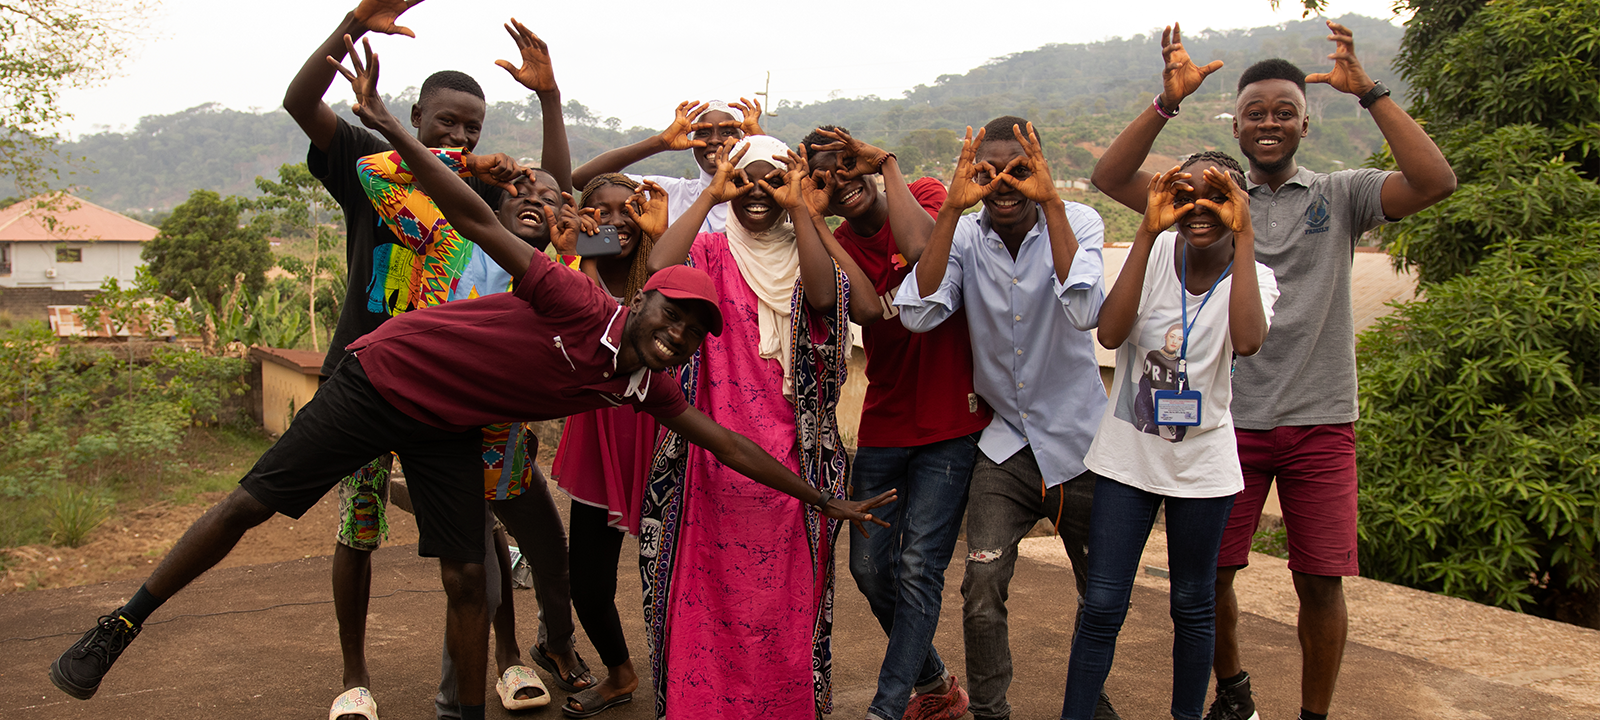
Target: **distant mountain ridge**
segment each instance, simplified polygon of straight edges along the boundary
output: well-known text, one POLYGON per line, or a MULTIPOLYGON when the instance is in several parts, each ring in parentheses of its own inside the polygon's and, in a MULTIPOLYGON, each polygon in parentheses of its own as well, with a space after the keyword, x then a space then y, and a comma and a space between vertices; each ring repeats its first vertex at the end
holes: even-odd
MULTIPOLYGON (((1071 150, 1084 143, 1104 147, 1160 87, 1159 33, 1081 44, 1053 44, 995 59, 960 75, 947 75, 905 91, 903 98, 843 98, 801 105, 781 102, 778 116, 763 119, 768 132, 792 144, 820 123, 847 126, 858 136, 914 156, 925 172, 941 173, 954 154, 949 149, 950 132, 1008 113, 1034 120, 1070 174, 1086 174, 1093 160, 1071 150)), ((255 176, 275 177, 278 165, 304 160, 308 141, 285 111, 243 112, 208 104, 175 113, 145 117, 130 131, 93 134, 62 146, 65 156, 85 158, 83 170, 72 177, 85 197, 110 208, 139 213, 169 209, 198 187, 226 194, 254 195, 255 176)), ((1200 64, 1221 58, 1226 64, 1184 108, 1185 112, 1163 136, 1156 152, 1176 155, 1209 147, 1231 149, 1228 123, 1210 118, 1230 109, 1238 76, 1251 61, 1281 56, 1314 73, 1328 66, 1332 47, 1320 18, 1255 29, 1186 32, 1185 43, 1200 64)), ((1382 144, 1375 128, 1354 109, 1354 101, 1317 85, 1307 93, 1317 128, 1303 148, 1302 160, 1318 169, 1358 165, 1382 144)), ((531 98, 491 103, 481 149, 537 159, 540 145, 538 103, 531 98)), ((583 162, 608 149, 649 137, 657 128, 623 128, 598 117, 577 101, 568 101, 566 113, 574 163, 583 162)), ((1405 87, 1388 68, 1403 30, 1387 21, 1348 14, 1337 20, 1354 30, 1358 54, 1372 75, 1384 79, 1402 98, 1405 87)), ((696 168, 686 152, 654 157, 629 169, 646 173, 691 176, 696 168)), ((394 107, 405 107, 415 100, 414 87, 391 98, 394 107)), ((346 105, 334 108, 354 123, 346 105)))

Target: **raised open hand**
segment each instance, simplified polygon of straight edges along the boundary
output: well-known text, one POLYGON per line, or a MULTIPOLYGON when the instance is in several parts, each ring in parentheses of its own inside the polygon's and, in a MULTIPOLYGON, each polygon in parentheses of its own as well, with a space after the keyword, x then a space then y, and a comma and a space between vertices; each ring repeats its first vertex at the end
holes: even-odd
POLYGON ((968 126, 962 142, 962 149, 958 158, 958 162, 948 190, 946 205, 964 210, 977 204, 1000 187, 997 182, 995 169, 987 163, 979 164, 975 162, 976 152, 981 145, 986 132, 981 127, 975 137, 972 128, 968 126), (986 184, 980 184, 976 178, 980 167, 987 169, 990 178, 986 184))
POLYGON ((836 498, 828 500, 821 510, 822 514, 830 518, 849 521, 863 537, 867 537, 865 523, 872 522, 886 528, 890 527, 889 523, 869 513, 871 509, 893 502, 897 499, 897 491, 891 490, 863 501, 848 501, 836 498))
POLYGON ((1336 43, 1336 51, 1326 57, 1334 61, 1334 67, 1330 72, 1309 74, 1304 80, 1308 83, 1325 83, 1339 91, 1361 97, 1371 90, 1375 83, 1366 72, 1355 54, 1352 32, 1344 26, 1329 20, 1327 24, 1331 33, 1328 38, 1336 43))
POLYGON ((652 238, 659 238, 669 226, 669 199, 667 191, 652 180, 645 179, 624 206, 624 212, 637 223, 642 233, 652 238))
POLYGON ((409 28, 395 24, 396 19, 407 10, 424 0, 362 0, 353 12, 355 19, 370 32, 403 35, 414 38, 415 34, 409 28))
POLYGON ((995 179, 1020 192, 1028 199, 1041 204, 1059 199, 1049 168, 1033 125, 1030 121, 1026 126, 1026 133, 1014 124, 1013 133, 1025 152, 1022 156, 1013 159, 995 179))
POLYGON ((742 196, 752 190, 755 186, 747 181, 742 170, 737 169, 737 164, 749 150, 749 146, 742 147, 730 157, 729 152, 730 146, 725 144, 718 147, 714 156, 716 170, 710 183, 704 192, 712 198, 715 203, 722 203, 742 196))
POLYGON ((677 106, 673 122, 658 135, 661 142, 668 150, 685 150, 697 147, 706 147, 706 141, 692 138, 696 129, 709 128, 710 124, 696 124, 692 119, 704 112, 708 105, 697 100, 680 102, 677 106))
POLYGON ((1193 203, 1186 203, 1181 206, 1175 205, 1175 199, 1178 192, 1189 187, 1184 181, 1193 176, 1189 173, 1184 172, 1180 166, 1175 166, 1166 172, 1152 176, 1149 185, 1147 205, 1141 228, 1153 236, 1165 231, 1195 208, 1193 203))
POLYGON ((1221 171, 1215 166, 1209 166, 1204 172, 1203 176, 1212 189, 1226 189, 1227 200, 1220 205, 1208 199, 1196 199, 1195 204, 1214 212, 1225 225, 1236 234, 1251 228, 1250 201, 1248 193, 1235 182, 1230 174, 1221 171))
POLYGON ((515 66, 508 60, 497 60, 495 64, 505 69, 523 86, 537 93, 545 93, 558 91, 547 44, 534 33, 513 17, 504 27, 518 47, 522 62, 520 67, 515 66))
POLYGON ((741 98, 738 102, 729 103, 729 107, 737 109, 741 111, 743 118, 740 124, 741 131, 746 135, 760 135, 765 134, 759 123, 759 119, 763 113, 763 109, 759 101, 754 99, 741 98))
POLYGON ((838 175, 841 180, 851 179, 864 174, 879 172, 889 156, 889 152, 855 138, 845 129, 830 130, 818 128, 817 133, 834 141, 824 145, 817 146, 816 152, 837 151, 841 153, 838 175))
POLYGON ((1207 76, 1222 68, 1224 64, 1220 59, 1202 67, 1196 65, 1182 43, 1180 23, 1175 23, 1162 31, 1162 54, 1165 65, 1162 74, 1163 81, 1162 106, 1173 112, 1185 98, 1197 91, 1207 76))
POLYGON ((503 153, 484 155, 465 153, 461 154, 463 163, 470 174, 481 181, 506 189, 513 197, 519 194, 514 184, 515 179, 527 173, 528 169, 520 166, 510 156, 503 153))
POLYGON ((365 57, 357 53, 351 35, 345 35, 344 40, 352 69, 348 69, 331 55, 325 59, 350 82, 357 101, 350 109, 367 127, 377 130, 386 123, 395 122, 395 118, 390 114, 377 91, 377 84, 379 72, 379 59, 373 52, 367 39, 362 40, 365 57))
POLYGON ((783 207, 792 212, 801 206, 805 201, 805 193, 804 186, 810 182, 810 170, 803 144, 798 155, 794 150, 790 150, 784 155, 772 155, 775 164, 782 164, 786 167, 781 170, 775 170, 764 178, 758 179, 755 183, 783 207))
POLYGON ((811 215, 815 217, 826 217, 834 195, 838 190, 839 181, 834 172, 826 170, 814 170, 809 180, 801 184, 802 196, 811 215))

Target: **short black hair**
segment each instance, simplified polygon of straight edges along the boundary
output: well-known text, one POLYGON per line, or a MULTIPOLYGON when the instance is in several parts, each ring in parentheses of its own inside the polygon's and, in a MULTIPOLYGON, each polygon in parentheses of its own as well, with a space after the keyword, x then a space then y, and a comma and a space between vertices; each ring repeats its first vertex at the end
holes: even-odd
POLYGON ((1278 79, 1287 80, 1295 83, 1303 95, 1305 91, 1305 73, 1292 63, 1279 57, 1260 61, 1252 65, 1243 72, 1238 83, 1237 91, 1241 92, 1248 85, 1265 80, 1278 79))
POLYGON ((466 93, 486 101, 485 94, 477 81, 465 73, 452 70, 437 71, 428 77, 422 84, 418 99, 418 103, 425 103, 436 93, 441 90, 450 90, 466 93))
POLYGON ((1020 117, 1007 115, 995 118, 984 126, 985 141, 1019 141, 1013 126, 1025 132, 1029 121, 1020 117))
POLYGON ((815 153, 815 148, 820 145, 826 145, 836 141, 832 138, 823 135, 821 131, 836 132, 842 131, 848 133, 848 129, 833 125, 822 125, 808 134, 801 140, 800 145, 805 148, 808 157, 815 153))
POLYGON ((1246 188, 1244 169, 1232 156, 1220 151, 1209 150, 1191 154, 1182 160, 1180 169, 1185 169, 1199 162, 1212 162, 1225 168, 1235 183, 1241 188, 1246 188))

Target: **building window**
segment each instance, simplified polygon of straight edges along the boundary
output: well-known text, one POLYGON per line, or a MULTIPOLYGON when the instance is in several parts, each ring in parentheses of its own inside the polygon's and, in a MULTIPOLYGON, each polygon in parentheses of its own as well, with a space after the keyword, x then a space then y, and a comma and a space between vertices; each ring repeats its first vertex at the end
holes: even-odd
POLYGON ((11 250, 11 243, 0 243, 0 275, 10 275, 12 271, 11 250))
POLYGON ((82 249, 59 246, 56 249, 56 262, 61 263, 73 263, 82 262, 82 249))

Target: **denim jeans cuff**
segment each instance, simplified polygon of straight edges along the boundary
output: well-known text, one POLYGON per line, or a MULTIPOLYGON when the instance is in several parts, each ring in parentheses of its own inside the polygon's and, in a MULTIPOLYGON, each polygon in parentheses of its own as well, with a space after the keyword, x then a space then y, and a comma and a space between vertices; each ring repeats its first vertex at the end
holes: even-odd
POLYGON ((952 676, 947 668, 939 677, 925 683, 914 685, 914 691, 919 694, 926 693, 936 689, 947 681, 952 676))

